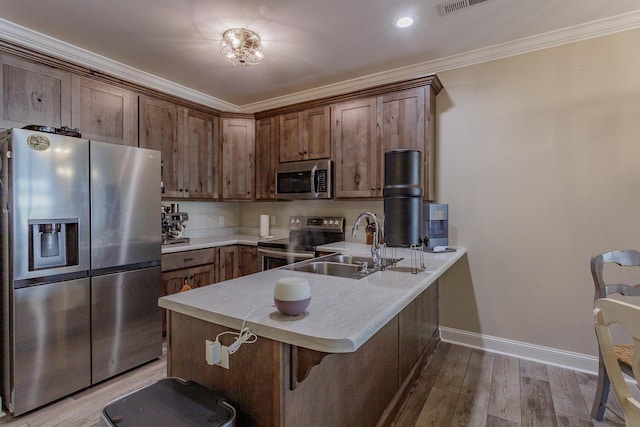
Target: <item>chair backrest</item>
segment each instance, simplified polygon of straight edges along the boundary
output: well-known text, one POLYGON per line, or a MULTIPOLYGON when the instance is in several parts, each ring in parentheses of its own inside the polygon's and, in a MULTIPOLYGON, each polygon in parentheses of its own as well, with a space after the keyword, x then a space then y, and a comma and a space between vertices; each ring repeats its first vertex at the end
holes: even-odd
POLYGON ((633 373, 637 383, 640 383, 640 327, 640 306, 633 305, 625 302, 612 299, 602 298, 595 301, 594 306, 594 313, 596 332, 600 349, 605 366, 611 382, 611 386, 623 410, 627 426, 640 426, 640 402, 634 398, 624 378, 616 357, 610 326, 614 324, 620 325, 627 333, 633 337, 634 353, 632 364, 633 373))
POLYGON ((640 251, 630 249, 629 250, 615 251, 608 252, 595 256, 591 258, 591 270, 595 287, 595 294, 594 301, 600 298, 604 298, 613 293, 632 296, 640 296, 640 284, 606 283, 604 277, 604 263, 614 263, 620 266, 640 266, 640 251))

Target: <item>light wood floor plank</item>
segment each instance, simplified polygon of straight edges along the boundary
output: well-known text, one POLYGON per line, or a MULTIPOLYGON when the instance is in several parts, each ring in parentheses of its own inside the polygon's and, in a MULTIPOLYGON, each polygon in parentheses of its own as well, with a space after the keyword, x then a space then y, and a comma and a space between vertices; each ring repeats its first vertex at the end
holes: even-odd
POLYGON ((552 427, 557 426, 557 421, 554 409, 549 382, 529 377, 521 377, 521 426, 529 426, 552 427))
POLYGON ((468 347, 456 346, 452 346, 433 386, 452 393, 459 394, 462 386, 466 369, 471 353, 472 349, 468 347))
POLYGON ((521 419, 520 388, 519 359, 509 357, 502 355, 495 355, 488 414, 498 418, 520 423, 521 419))
POLYGON ((474 350, 470 357, 459 398, 456 407, 453 419, 451 425, 462 427, 482 427, 486 425, 492 377, 493 373, 494 355, 478 350, 474 350))
POLYGON ((439 389, 434 386, 415 424, 415 427, 445 427, 450 426, 457 400, 458 394, 439 389))
POLYGON ((574 372, 566 369, 552 366, 547 367, 550 386, 555 410, 558 415, 562 415, 587 421, 591 421, 590 410, 586 403, 579 386, 574 372))

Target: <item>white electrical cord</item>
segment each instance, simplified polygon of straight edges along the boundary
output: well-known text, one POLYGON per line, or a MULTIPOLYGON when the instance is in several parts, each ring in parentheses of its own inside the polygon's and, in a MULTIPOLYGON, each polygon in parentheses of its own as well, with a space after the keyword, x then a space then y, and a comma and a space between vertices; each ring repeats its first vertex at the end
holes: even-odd
POLYGON ((228 354, 230 355, 235 353, 239 349, 242 344, 246 343, 250 344, 256 342, 258 338, 250 329, 249 327, 245 327, 246 322, 249 316, 255 312, 263 308, 268 307, 273 307, 273 305, 270 305, 257 308, 251 311, 246 315, 244 319, 239 333, 228 331, 220 333, 216 337, 216 341, 219 342, 219 337, 225 335, 235 335, 236 337, 235 341, 228 347, 228 354))

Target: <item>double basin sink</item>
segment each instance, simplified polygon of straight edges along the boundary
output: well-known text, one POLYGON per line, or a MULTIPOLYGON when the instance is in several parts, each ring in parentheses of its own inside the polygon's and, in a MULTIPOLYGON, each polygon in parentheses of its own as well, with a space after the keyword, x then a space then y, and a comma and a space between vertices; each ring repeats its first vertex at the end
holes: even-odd
MULTIPOLYGON (((320 274, 343 278, 360 279, 382 269, 381 267, 375 267, 373 259, 369 257, 354 256, 341 254, 334 254, 285 266, 284 269, 296 271, 320 274)), ((403 258, 383 258, 382 264, 384 267, 393 265, 403 258)))

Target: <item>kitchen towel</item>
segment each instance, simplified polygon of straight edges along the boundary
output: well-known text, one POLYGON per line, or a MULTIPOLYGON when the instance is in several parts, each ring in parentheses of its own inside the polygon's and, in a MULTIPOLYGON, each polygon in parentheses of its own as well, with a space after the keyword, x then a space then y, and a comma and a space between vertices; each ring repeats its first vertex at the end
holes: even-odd
POLYGON ((262 237, 267 237, 269 236, 269 232, 270 216, 268 215, 260 215, 260 227, 259 236, 262 237))

